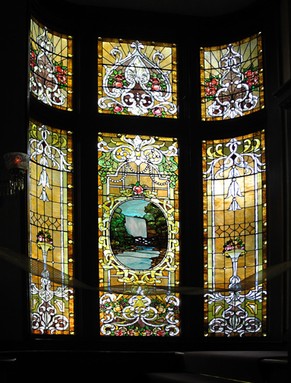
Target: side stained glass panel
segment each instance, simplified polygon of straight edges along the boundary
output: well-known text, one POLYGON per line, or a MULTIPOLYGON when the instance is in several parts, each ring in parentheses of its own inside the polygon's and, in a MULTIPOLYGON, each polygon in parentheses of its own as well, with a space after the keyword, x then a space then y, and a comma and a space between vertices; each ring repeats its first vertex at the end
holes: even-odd
POLYGON ((169 286, 179 285, 179 207, 178 178, 178 142, 174 138, 128 135, 109 133, 99 133, 98 144, 98 206, 99 228, 99 267, 100 289, 104 291, 100 293, 100 334, 104 336, 180 336, 180 303, 179 294, 170 292, 169 286))
POLYGON ((56 108, 68 111, 72 111, 72 57, 73 53, 72 42, 72 36, 64 35, 49 30, 46 26, 31 18, 30 37, 30 68, 29 85, 30 93, 40 101, 45 104, 56 108))
POLYGON ((262 35, 259 33, 245 39, 232 43, 220 46, 208 47, 200 47, 201 104, 201 114, 202 120, 209 121, 231 119, 244 116, 251 113, 261 110, 264 106, 263 66, 262 49, 262 35))
POLYGON ((266 283, 260 276, 266 265, 266 176, 265 145, 264 130, 251 134, 235 138, 204 141, 202 145, 203 154, 204 196, 204 256, 205 268, 204 281, 208 289, 213 289, 213 293, 206 293, 204 306, 205 316, 205 336, 232 337, 264 336, 266 332, 266 310, 267 298, 266 283), (227 291, 218 291, 225 288, 227 291))
POLYGON ((29 237, 29 253, 31 265, 33 272, 30 276, 30 296, 31 330, 32 334, 65 335, 74 334, 74 291, 69 285, 69 281, 73 276, 73 201, 72 136, 71 132, 57 129, 31 121, 29 131, 29 142, 28 151, 30 159, 28 185, 29 237))
POLYGON ((115 39, 105 39, 99 38, 98 45, 98 112, 122 115, 128 115, 154 117, 161 118, 177 118, 177 65, 176 48, 175 44, 134 41, 115 39))

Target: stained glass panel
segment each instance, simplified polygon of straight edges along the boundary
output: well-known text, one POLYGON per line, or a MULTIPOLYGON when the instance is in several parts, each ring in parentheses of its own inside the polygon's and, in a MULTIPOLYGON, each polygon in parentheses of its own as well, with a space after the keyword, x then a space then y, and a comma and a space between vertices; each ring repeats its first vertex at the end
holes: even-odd
POLYGON ((30 294, 31 328, 32 334, 74 334, 74 291, 68 284, 69 280, 73 275, 73 202, 72 158, 72 133, 53 128, 31 121, 29 131, 29 141, 28 152, 30 157, 28 191, 29 225, 29 254, 33 272, 30 276, 30 294))
POLYGON ((200 55, 201 97, 201 114, 202 120, 209 121, 231 119, 244 116, 251 113, 261 110, 264 106, 263 68, 262 47, 262 38, 260 33, 242 40, 221 46, 205 47, 200 47, 200 55))
POLYGON ((30 93, 40 101, 45 104, 60 109, 70 111, 72 110, 72 51, 72 37, 67 35, 60 34, 54 31, 50 31, 47 27, 35 20, 31 19, 30 38, 30 72, 29 85, 30 93))
POLYGON ((143 116, 161 118, 177 118, 177 61, 175 44, 147 42, 112 39, 105 39, 99 38, 98 45, 98 112, 122 115, 126 115, 143 116))
POLYGON ((99 268, 100 288, 104 290, 100 294, 100 333, 104 336, 176 336, 180 334, 180 321, 179 312, 180 304, 179 295, 167 290, 168 285, 175 286, 179 284, 179 211, 178 178, 178 142, 174 138, 128 135, 109 133, 99 133, 98 146, 98 206, 99 228, 99 268))
POLYGON ((205 336, 241 337, 246 336, 264 336, 266 329, 266 305, 267 301, 266 284, 261 277, 262 270, 266 267, 266 175, 265 146, 264 131, 239 137, 204 141, 202 147, 203 151, 204 199, 204 252, 205 272, 204 279, 206 287, 214 290, 205 295, 205 336), (219 289, 228 289, 220 292, 219 289))

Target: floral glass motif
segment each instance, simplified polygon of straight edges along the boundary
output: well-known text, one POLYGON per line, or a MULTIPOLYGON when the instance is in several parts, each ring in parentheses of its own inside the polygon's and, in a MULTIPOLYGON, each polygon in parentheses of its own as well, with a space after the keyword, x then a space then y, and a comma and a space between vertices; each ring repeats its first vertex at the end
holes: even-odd
POLYGON ((72 36, 62 35, 51 31, 36 20, 31 19, 30 38, 30 76, 29 83, 30 93, 40 101, 47 105, 60 109, 70 111, 72 110, 72 36))
POLYGON ((205 272, 204 279, 206 287, 212 291, 205 294, 204 308, 205 314, 205 336, 228 337, 239 337, 262 336, 266 335, 266 307, 267 301, 266 282, 260 279, 261 272, 266 266, 266 171, 264 130, 236 138, 211 140, 204 141, 202 145, 203 154, 204 200, 204 252, 205 272), (227 289, 223 293, 220 289, 227 289))
POLYGON ((261 110, 264 106, 263 71, 262 48, 262 38, 260 33, 239 41, 222 46, 206 47, 200 48, 201 82, 201 112, 202 120, 206 121, 231 119, 244 116, 248 114, 261 110))
POLYGON ((71 132, 55 129, 31 120, 29 130, 29 142, 28 151, 30 160, 29 169, 28 196, 29 220, 29 254, 32 264, 32 269, 37 264, 38 272, 30 274, 30 296, 31 330, 32 334, 61 335, 74 334, 74 290, 68 286, 68 278, 73 278, 73 208, 72 149, 72 136, 71 132))
POLYGON ((105 336, 180 336, 179 294, 167 290, 167 285, 175 286, 179 284, 179 216, 178 193, 178 144, 175 138, 128 135, 109 133, 99 133, 98 144, 98 206, 99 228, 99 260, 100 296, 100 335, 105 336))
POLYGON ((176 48, 174 44, 119 40, 117 39, 105 39, 99 38, 98 45, 98 112, 122 115, 126 115, 143 116, 161 118, 177 118, 177 95, 176 48))

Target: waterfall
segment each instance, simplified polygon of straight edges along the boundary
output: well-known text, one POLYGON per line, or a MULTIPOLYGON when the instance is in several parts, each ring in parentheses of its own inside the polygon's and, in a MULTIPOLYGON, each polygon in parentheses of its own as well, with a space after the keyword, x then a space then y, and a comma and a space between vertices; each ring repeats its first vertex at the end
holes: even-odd
POLYGON ((129 234, 135 237, 147 237, 147 229, 146 220, 142 218, 136 217, 126 216, 126 219, 125 226, 129 234))

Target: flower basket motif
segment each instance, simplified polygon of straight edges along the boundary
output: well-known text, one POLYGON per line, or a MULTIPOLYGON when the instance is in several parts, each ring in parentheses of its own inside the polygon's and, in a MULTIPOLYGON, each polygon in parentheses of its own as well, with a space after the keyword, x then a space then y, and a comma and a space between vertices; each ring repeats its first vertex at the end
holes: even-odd
POLYGON ((234 237, 236 238, 227 240, 223 247, 223 254, 227 257, 235 258, 241 255, 246 253, 245 244, 241 238, 239 237, 234 237))
POLYGON ((42 230, 37 233, 37 244, 40 249, 47 251, 53 249, 53 240, 49 232, 47 231, 42 230))

